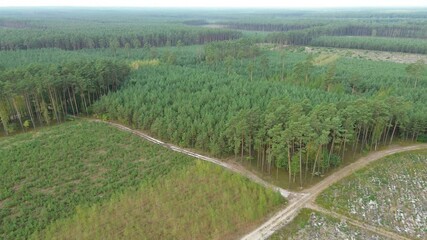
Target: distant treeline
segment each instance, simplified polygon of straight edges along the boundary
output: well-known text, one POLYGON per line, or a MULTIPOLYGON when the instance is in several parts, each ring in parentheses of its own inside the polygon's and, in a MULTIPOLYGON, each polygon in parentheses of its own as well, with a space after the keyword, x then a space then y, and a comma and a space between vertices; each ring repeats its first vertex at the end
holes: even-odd
POLYGON ((252 22, 254 23, 246 22, 232 22, 224 23, 225 26, 232 29, 248 30, 253 31, 271 31, 284 32, 294 30, 298 30, 310 28, 316 26, 320 26, 321 24, 315 22, 301 21, 295 21, 297 22, 283 23, 260 23, 252 22))
MULTIPOLYGON (((108 24, 102 25, 89 23, 86 27, 77 26, 74 28, 67 26, 62 29, 50 27, 48 29, 35 27, 27 28, 21 27, 17 21, 12 21, 4 24, 14 25, 13 28, 0 28, 0 50, 34 49, 45 48, 57 48, 67 50, 78 50, 86 48, 90 49, 95 48, 138 48, 146 46, 158 47, 167 46, 203 44, 210 42, 237 39, 243 35, 239 32, 225 29, 196 28, 173 24, 165 25, 152 25, 142 24, 141 26, 133 25, 108 24)), ((29 23, 23 22, 22 27, 29 23)))
POLYGON ((425 26, 409 25, 392 25, 388 26, 384 25, 351 24, 349 25, 324 26, 295 31, 282 32, 269 34, 266 39, 267 42, 290 45, 309 45, 331 47, 338 47, 355 48, 371 50, 392 51, 415 53, 425 53, 427 44, 427 29, 425 26))
POLYGON ((358 37, 348 36, 344 37, 334 36, 322 36, 311 41, 311 45, 315 46, 332 47, 341 48, 364 49, 368 50, 391 51, 399 52, 416 53, 427 54, 427 40, 415 39, 390 38, 372 37, 358 37))
MULTIPOLYGON (((294 31, 283 36, 298 36, 306 38, 305 42, 320 36, 371 36, 401 38, 427 38, 427 27, 422 25, 410 24, 381 24, 359 23, 338 23, 326 25, 325 24, 321 25, 313 23, 307 23, 303 25, 296 23, 288 27, 286 31, 297 29, 302 29, 299 31, 294 31)), ((246 24, 248 30, 258 30, 259 24, 246 24)), ((301 39, 297 38, 291 40, 296 44, 301 43, 301 39)))
POLYGON ((399 22, 394 21, 385 23, 381 20, 376 20, 379 22, 372 22, 365 20, 332 20, 328 23, 322 19, 318 20, 310 19, 303 19, 299 21, 289 20, 285 20, 281 22, 277 20, 264 20, 256 19, 252 21, 223 22, 222 24, 228 28, 251 31, 259 31, 272 32, 266 36, 265 41, 267 42, 288 45, 309 45, 331 47, 340 47, 364 49, 371 50, 394 51, 424 54, 427 44, 427 24, 423 22, 399 22), (364 39, 360 38, 336 38, 339 36, 345 36, 364 37, 364 39))

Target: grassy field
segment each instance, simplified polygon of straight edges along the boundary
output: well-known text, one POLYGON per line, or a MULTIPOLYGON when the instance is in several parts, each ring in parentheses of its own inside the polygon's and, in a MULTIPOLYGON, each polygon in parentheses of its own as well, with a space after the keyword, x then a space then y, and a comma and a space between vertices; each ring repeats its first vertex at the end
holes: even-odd
MULTIPOLYGON (((127 228, 120 230, 124 233, 132 232, 132 226, 149 227, 153 234, 164 234, 164 223, 156 222, 155 213, 159 217, 166 212, 170 213, 166 220, 171 221, 173 216, 182 222, 179 229, 167 229, 169 235, 172 239, 178 230, 190 237, 195 233, 193 229, 203 230, 206 237, 229 233, 253 223, 282 202, 277 194, 262 188, 240 177, 227 173, 220 169, 200 163, 192 158, 170 151, 142 140, 135 136, 115 129, 105 124, 82 121, 75 121, 33 132, 0 139, 0 174, 2 178, 0 182, 0 239, 27 239, 35 232, 40 232, 55 222, 67 222, 59 219, 74 218, 83 214, 89 214, 97 208, 102 207, 106 209, 103 214, 113 211, 115 203, 121 208, 124 201, 138 200, 142 194, 147 204, 139 213, 133 207, 131 213, 140 214, 147 217, 143 223, 138 217, 125 219, 135 219, 135 222, 128 222, 127 228), (198 221, 207 218, 205 222, 198 221)), ((103 221, 116 222, 118 215, 103 215, 103 221)), ((97 229, 103 233, 109 233, 104 229, 97 229)))
POLYGON ((275 233, 269 240, 292 239, 298 240, 303 239, 334 240, 347 239, 361 239, 359 240, 372 239, 379 240, 384 238, 348 224, 344 221, 339 220, 322 214, 310 209, 302 209, 298 216, 288 225, 275 233))
POLYGON ((423 239, 427 239, 427 151, 416 152, 397 154, 386 158, 369 166, 368 168, 358 171, 349 177, 334 185, 320 195, 316 201, 322 206, 328 209, 338 212, 367 223, 385 228, 392 231, 414 238, 423 239))
POLYGON ((151 185, 147 184, 142 185, 139 190, 119 196, 104 204, 81 210, 71 218, 58 222, 36 236, 36 239, 66 239, 71 236, 76 239, 225 239, 235 237, 235 233, 245 229, 253 223, 264 216, 273 208, 282 202, 280 195, 267 190, 221 168, 204 162, 198 162, 194 166, 173 173, 151 185))

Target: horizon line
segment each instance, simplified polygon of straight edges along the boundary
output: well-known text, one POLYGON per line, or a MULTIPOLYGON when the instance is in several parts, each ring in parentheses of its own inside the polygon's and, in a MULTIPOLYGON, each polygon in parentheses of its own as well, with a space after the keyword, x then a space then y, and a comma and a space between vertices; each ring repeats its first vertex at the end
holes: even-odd
POLYGON ((150 6, 128 5, 90 5, 21 5, 14 5, 0 6, 0 8, 127 8, 150 9, 201 9, 199 8, 206 9, 283 9, 322 9, 403 9, 401 8, 407 9, 422 8, 427 10, 427 4, 425 5, 397 6, 333 6, 312 7, 302 6, 246 6, 183 6, 150 6))

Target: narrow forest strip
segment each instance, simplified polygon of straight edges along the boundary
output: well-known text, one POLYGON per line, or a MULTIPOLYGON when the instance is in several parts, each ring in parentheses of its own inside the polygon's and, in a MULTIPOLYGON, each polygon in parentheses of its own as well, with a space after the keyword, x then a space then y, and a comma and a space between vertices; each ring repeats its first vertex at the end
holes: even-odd
POLYGON ((391 239, 400 240, 408 240, 410 239, 392 232, 390 232, 382 228, 378 227, 352 219, 343 215, 337 213, 323 208, 315 204, 306 204, 306 207, 311 209, 317 211, 335 218, 344 220, 348 223, 354 226, 362 228, 377 234, 391 239))
POLYGON ((333 184, 356 171, 366 166, 370 163, 396 153, 423 149, 427 149, 427 144, 416 144, 409 146, 397 146, 389 148, 389 149, 371 153, 367 156, 360 158, 355 162, 341 169, 307 190, 305 195, 300 195, 299 198, 294 199, 287 207, 275 215, 261 226, 241 239, 246 240, 255 239, 257 240, 262 239, 266 239, 272 235, 276 230, 290 222, 296 216, 299 211, 309 203, 314 202, 316 196, 333 184))
POLYGON ((155 144, 157 144, 177 152, 179 152, 198 159, 216 164, 241 175, 245 176, 255 182, 266 187, 279 192, 283 197, 288 199, 300 196, 306 194, 297 193, 289 191, 273 185, 265 181, 254 174, 248 171, 246 171, 234 165, 224 162, 223 162, 218 159, 212 158, 181 148, 171 144, 166 143, 141 132, 141 131, 134 130, 130 128, 120 124, 98 120, 90 120, 92 121, 105 123, 115 127, 121 130, 129 132, 147 140, 155 144))

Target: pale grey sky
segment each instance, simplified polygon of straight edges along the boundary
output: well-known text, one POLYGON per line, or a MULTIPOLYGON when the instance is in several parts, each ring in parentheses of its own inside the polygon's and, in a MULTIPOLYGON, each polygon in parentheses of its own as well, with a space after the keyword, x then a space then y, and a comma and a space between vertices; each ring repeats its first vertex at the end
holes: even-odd
POLYGON ((235 1, 229 0, 184 0, 180 1, 174 0, 0 0, 0 6, 83 6, 127 6, 150 7, 259 7, 270 8, 274 7, 289 8, 308 8, 331 7, 415 7, 422 6, 427 7, 427 0, 256 0, 258 1, 240 0, 235 1))

